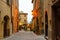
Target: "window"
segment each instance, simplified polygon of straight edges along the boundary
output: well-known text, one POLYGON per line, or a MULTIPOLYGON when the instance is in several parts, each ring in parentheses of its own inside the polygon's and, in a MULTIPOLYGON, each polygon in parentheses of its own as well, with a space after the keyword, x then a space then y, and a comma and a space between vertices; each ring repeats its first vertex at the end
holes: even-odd
POLYGON ((52 0, 52 2, 55 2, 57 0, 52 0))
POLYGON ((27 22, 27 20, 24 20, 24 22, 27 22))
POLYGON ((9 0, 7 0, 7 4, 9 5, 9 0))
POLYGON ((26 15, 23 16, 26 17, 26 15))

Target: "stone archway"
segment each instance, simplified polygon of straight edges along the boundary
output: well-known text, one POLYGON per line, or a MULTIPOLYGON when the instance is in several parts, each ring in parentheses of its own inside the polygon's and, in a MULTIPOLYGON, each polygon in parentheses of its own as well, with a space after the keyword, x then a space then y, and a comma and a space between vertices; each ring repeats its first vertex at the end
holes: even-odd
POLYGON ((9 18, 10 17, 6 15, 5 17, 4 15, 4 38, 10 35, 9 32, 10 34, 10 30, 8 28, 9 18))
POLYGON ((46 10, 45 15, 45 36, 48 36, 48 15, 46 10))

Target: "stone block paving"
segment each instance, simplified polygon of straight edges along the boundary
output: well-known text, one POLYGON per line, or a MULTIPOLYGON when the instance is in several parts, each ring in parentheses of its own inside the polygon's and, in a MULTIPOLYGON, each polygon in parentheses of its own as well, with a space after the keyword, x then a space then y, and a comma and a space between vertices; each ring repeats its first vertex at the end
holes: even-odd
POLYGON ((38 36, 32 32, 30 31, 21 31, 17 33, 16 33, 9 37, 2 40, 45 40, 43 35, 39 36, 41 35, 38 36))
POLYGON ((44 35, 40 35, 36 37, 36 40, 46 40, 44 37, 44 35))

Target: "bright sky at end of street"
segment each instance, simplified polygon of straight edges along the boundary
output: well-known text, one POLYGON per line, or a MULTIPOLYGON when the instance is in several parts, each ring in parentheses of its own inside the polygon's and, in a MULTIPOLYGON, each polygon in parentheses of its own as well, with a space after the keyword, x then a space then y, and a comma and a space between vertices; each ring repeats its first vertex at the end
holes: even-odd
POLYGON ((32 17, 32 13, 33 7, 32 0, 19 0, 19 11, 24 11, 22 12, 28 13, 27 19, 29 24, 30 20, 31 22, 32 17))

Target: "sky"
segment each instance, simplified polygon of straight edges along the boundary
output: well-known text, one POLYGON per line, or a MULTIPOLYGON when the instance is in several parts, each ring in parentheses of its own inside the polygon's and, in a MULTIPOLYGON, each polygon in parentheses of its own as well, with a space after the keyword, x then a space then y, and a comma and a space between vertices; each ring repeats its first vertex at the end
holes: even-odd
POLYGON ((28 21, 29 24, 32 18, 32 11, 33 7, 32 0, 19 0, 19 11, 24 11, 22 12, 28 13, 27 19, 28 21))

